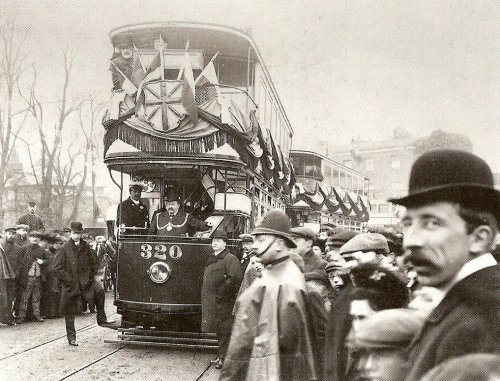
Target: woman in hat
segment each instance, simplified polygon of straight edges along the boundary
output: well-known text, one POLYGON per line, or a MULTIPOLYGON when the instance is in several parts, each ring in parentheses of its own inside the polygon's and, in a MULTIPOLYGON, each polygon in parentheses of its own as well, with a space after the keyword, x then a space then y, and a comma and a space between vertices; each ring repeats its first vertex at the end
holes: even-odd
POLYGON ((239 261, 226 247, 227 243, 227 234, 222 231, 216 231, 212 236, 212 245, 213 253, 209 258, 205 267, 202 290, 202 330, 205 332, 216 332, 219 345, 219 356, 214 362, 217 369, 222 368, 223 362, 226 354, 231 332, 232 320, 232 312, 237 293, 242 279, 242 273, 239 261))

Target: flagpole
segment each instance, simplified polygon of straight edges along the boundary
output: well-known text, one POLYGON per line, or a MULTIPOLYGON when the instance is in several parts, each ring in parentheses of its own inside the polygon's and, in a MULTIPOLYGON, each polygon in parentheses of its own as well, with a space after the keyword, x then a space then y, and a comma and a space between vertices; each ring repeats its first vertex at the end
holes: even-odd
POLYGON ((162 67, 161 74, 161 79, 164 80, 164 69, 165 71, 164 63, 163 46, 163 40, 161 34, 160 35, 160 40, 161 42, 159 50, 160 51, 160 55, 161 69, 162 67))
POLYGON ((119 68, 113 61, 114 60, 110 60, 111 63, 118 72, 126 79, 130 81, 130 80, 119 68))
POLYGON ((134 42, 133 46, 135 50, 137 55, 142 68, 144 73, 146 73, 146 69, 143 63, 138 49, 135 44, 134 42))
MULTIPOLYGON (((182 76, 183 72, 185 68, 184 69, 184 64, 179 71, 177 80, 180 80, 182 76)), ((185 49, 185 53, 187 53, 189 48, 189 40, 188 38, 185 49)))

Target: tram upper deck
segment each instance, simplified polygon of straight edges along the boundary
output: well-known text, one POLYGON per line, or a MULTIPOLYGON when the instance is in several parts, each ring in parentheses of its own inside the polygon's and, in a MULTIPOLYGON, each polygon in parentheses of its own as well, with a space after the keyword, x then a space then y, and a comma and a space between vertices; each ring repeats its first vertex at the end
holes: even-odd
POLYGON ((293 168, 288 159, 293 131, 260 53, 251 37, 239 30, 219 25, 181 22, 161 22, 125 26, 113 30, 110 34, 113 51, 111 70, 113 86, 111 102, 103 122, 105 129, 104 160, 110 169, 139 173, 134 177, 141 178, 149 166, 156 169, 158 165, 205 164, 245 168, 267 187, 275 190, 278 197, 285 199, 289 196, 294 181, 293 168), (132 168, 143 168, 139 172, 132 168))

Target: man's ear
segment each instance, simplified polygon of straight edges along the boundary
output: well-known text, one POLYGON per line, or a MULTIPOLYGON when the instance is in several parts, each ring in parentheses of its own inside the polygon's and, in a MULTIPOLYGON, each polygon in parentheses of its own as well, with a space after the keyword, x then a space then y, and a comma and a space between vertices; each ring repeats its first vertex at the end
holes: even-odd
POLYGON ((494 235, 493 231, 491 227, 487 225, 481 225, 476 227, 470 235, 471 242, 469 251, 475 255, 475 256, 489 252, 493 249, 494 241, 494 235))

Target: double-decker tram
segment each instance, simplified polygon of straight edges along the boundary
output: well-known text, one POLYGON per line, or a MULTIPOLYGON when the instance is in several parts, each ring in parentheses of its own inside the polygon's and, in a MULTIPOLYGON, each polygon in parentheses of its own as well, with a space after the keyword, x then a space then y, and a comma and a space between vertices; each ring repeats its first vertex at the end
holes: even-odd
POLYGON ((300 150, 291 150, 290 155, 294 168, 296 179, 293 195, 292 204, 287 207, 287 213, 292 219, 293 225, 306 225, 317 232, 324 226, 335 226, 340 229, 359 231, 363 231, 369 219, 369 179, 366 175, 315 152, 300 150))
MULTIPOLYGON (((148 339, 159 344, 160 332, 187 332, 188 336, 200 331, 201 315, 201 292, 204 267, 211 250, 211 236, 216 231, 224 231, 228 237, 228 246, 238 255, 240 233, 249 232, 267 210, 288 206, 295 179, 289 156, 293 132, 261 56, 252 38, 244 32, 224 26, 181 22, 166 22, 126 26, 114 30, 109 34, 114 51, 110 67, 113 85, 111 100, 102 125, 106 130, 104 141, 104 160, 113 181, 120 189, 120 203, 128 198, 129 183, 140 184, 143 189, 140 202, 148 211, 147 222, 132 225, 119 207, 114 225, 118 249, 115 304, 122 317, 122 339, 143 343, 148 339), (170 193, 174 194, 186 216, 179 221, 166 223, 159 215, 165 212, 170 193)), ((177 339, 163 345, 178 345, 177 339)))

